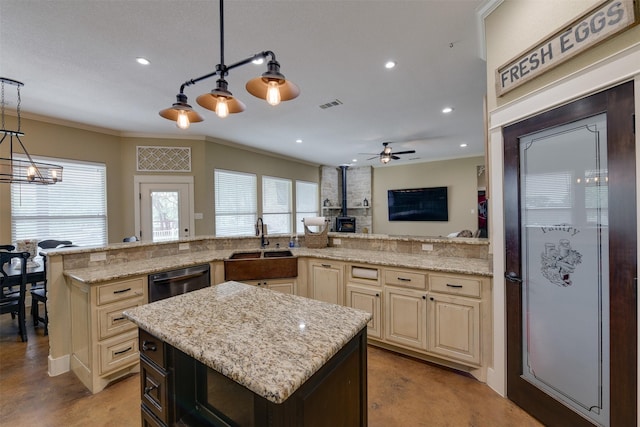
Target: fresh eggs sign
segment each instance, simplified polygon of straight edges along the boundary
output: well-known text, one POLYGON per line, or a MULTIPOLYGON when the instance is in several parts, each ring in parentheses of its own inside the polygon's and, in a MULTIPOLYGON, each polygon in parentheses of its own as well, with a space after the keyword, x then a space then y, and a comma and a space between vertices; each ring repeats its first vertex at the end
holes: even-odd
POLYGON ((542 41, 521 55, 496 70, 496 86, 497 96, 501 96, 524 83, 538 76, 583 51, 605 40, 635 23, 638 12, 634 9, 634 0, 606 0, 565 27, 542 41))

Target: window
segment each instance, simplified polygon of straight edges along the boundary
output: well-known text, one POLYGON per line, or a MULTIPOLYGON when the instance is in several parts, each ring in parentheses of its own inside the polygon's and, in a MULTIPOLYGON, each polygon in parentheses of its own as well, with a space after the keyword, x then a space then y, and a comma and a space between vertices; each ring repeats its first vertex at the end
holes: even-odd
MULTIPOLYGON (((52 185, 11 184, 11 193, 12 237, 13 241, 24 239, 45 239, 68 240, 79 246, 92 245, 106 245, 107 239, 106 168, 104 164, 71 161, 67 160, 38 158, 32 156, 34 161, 52 162, 63 166, 63 181, 52 185)), ((16 157, 26 161, 26 157, 16 157)))
POLYGON ((262 201, 263 219, 264 223, 268 225, 267 234, 292 234, 291 222, 292 208, 292 185, 291 180, 286 179, 262 176, 262 201))
POLYGON ((254 226, 257 220, 257 182, 256 175, 215 169, 214 174, 215 208, 215 236, 230 236, 251 235, 255 233, 254 226))
POLYGON ((304 234, 304 227, 302 221, 304 217, 318 217, 318 208, 319 204, 318 199, 318 184, 313 182, 296 181, 296 233, 300 234, 304 234))

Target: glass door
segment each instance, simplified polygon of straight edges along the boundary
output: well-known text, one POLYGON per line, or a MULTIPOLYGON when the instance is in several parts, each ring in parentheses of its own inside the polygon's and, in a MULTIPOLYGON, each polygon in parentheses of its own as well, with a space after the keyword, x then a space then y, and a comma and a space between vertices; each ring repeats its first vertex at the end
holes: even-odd
POLYGON ((189 184, 179 183, 140 183, 140 212, 141 240, 149 240, 155 242, 170 241, 191 236, 190 227, 190 197, 189 184))
POLYGON ((637 424, 637 308, 635 283, 637 275, 635 137, 633 133, 633 83, 630 82, 512 125, 504 129, 504 182, 506 254, 507 340, 507 396, 548 426, 624 426, 637 424))

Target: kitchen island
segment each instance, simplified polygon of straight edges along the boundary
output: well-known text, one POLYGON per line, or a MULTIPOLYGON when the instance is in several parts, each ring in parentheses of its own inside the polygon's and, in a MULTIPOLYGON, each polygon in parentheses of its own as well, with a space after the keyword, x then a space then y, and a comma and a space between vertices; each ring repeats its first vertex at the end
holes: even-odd
POLYGON ((305 426, 336 425, 367 426, 366 326, 372 316, 367 312, 259 288, 236 282, 227 282, 219 285, 127 310, 124 315, 140 327, 142 416, 144 425, 172 425, 179 421, 192 425, 305 426))

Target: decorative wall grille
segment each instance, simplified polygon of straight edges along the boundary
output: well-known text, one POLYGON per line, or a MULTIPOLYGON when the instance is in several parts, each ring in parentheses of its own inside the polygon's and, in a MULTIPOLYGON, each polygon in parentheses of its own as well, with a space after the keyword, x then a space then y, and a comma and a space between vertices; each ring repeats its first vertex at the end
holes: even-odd
POLYGON ((137 146, 137 171, 152 171, 156 172, 160 171, 169 172, 191 172, 191 147, 185 147, 149 146, 137 146))

